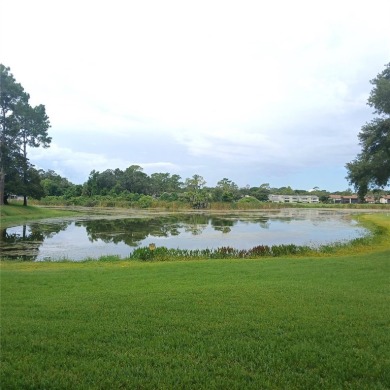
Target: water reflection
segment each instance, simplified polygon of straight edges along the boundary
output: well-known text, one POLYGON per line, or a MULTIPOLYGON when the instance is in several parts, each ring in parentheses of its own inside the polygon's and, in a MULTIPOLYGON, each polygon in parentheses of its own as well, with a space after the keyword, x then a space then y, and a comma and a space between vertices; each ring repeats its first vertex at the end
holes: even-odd
POLYGON ((136 247, 155 243, 159 246, 166 246, 170 248, 195 249, 215 248, 223 246, 230 246, 239 249, 249 249, 257 245, 269 245, 293 243, 299 245, 319 244, 351 239, 367 233, 352 220, 343 214, 318 210, 281 210, 275 212, 250 214, 246 213, 232 215, 184 214, 152 216, 140 218, 116 218, 110 217, 95 219, 73 219, 47 222, 37 222, 16 227, 0 229, 0 246, 2 257, 30 260, 59 259, 65 258, 80 260, 89 257, 97 258, 104 255, 115 254, 125 258, 136 247))
POLYGON ((0 240, 1 258, 7 257, 8 258, 13 258, 23 260, 33 260, 38 256, 40 247, 45 239, 50 239, 59 232, 66 229, 71 223, 71 221, 60 221, 62 222, 48 223, 44 223, 27 225, 25 224, 16 228, 0 228, 0 240))
POLYGON ((100 240, 106 243, 118 243, 123 242, 132 247, 140 246, 140 243, 150 235, 157 237, 161 237, 176 236, 180 234, 179 230, 180 224, 174 221, 170 221, 166 218, 156 219, 138 219, 95 220, 91 221, 79 221, 75 225, 85 227, 86 232, 90 241, 93 242, 100 240))

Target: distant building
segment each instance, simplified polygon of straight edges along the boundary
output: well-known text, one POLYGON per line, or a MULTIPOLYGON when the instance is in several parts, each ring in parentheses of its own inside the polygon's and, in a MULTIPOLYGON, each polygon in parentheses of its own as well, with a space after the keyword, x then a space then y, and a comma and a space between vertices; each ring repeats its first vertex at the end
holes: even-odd
POLYGON ((13 200, 20 201, 24 200, 24 197, 20 195, 16 195, 12 194, 8 196, 8 200, 13 200))
POLYGON ((375 204, 376 202, 376 201, 375 197, 371 196, 366 196, 365 198, 365 202, 372 204, 375 204))
MULTIPOLYGON (((329 195, 329 198, 333 203, 350 204, 360 203, 357 195, 329 195)), ((390 204, 390 195, 386 195, 379 198, 379 203, 386 204, 390 204)), ((371 204, 378 203, 378 199, 374 199, 376 198, 372 196, 366 196, 364 199, 365 202, 371 204)))
POLYGON ((277 203, 319 203, 319 197, 315 195, 276 195, 273 194, 269 195, 269 201, 277 203))
POLYGON ((353 204, 358 203, 358 196, 356 195, 329 195, 329 199, 334 203, 349 204, 353 204))
POLYGON ((379 201, 382 204, 390 204, 390 195, 384 195, 386 196, 382 196, 379 201))

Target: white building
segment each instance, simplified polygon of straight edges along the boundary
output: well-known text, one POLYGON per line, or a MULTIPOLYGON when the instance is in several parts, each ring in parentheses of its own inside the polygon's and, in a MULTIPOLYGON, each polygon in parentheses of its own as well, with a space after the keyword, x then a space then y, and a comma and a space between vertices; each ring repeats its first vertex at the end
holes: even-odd
POLYGON ((269 199, 271 202, 280 203, 319 203, 319 197, 315 195, 275 195, 271 194, 270 196, 269 194, 269 199))
POLYGON ((379 203, 386 204, 390 204, 390 195, 385 195, 387 196, 382 196, 379 201, 381 202, 379 203))

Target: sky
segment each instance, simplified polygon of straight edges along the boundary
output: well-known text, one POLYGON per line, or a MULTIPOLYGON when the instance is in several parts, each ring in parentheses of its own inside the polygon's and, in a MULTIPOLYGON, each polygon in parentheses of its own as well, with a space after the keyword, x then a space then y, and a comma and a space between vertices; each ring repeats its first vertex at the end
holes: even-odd
POLYGON ((49 134, 52 138, 51 147, 30 149, 29 156, 32 163, 44 170, 52 169, 76 184, 84 184, 92 170, 101 171, 138 165, 148 174, 163 172, 180 175, 183 180, 197 174, 203 176, 209 186, 215 186, 220 179, 228 178, 241 187, 269 183, 271 187, 290 186, 295 189, 311 189, 315 187, 329 191, 341 191, 349 188, 345 164, 353 160, 359 152, 358 133, 364 124, 374 118, 373 109, 366 104, 372 86, 370 82, 390 61, 390 0, 269 1, 169 0, 159 1, 107 0, 0 0, 0 62, 9 67, 15 78, 30 95, 30 105, 44 104, 51 123, 49 134))

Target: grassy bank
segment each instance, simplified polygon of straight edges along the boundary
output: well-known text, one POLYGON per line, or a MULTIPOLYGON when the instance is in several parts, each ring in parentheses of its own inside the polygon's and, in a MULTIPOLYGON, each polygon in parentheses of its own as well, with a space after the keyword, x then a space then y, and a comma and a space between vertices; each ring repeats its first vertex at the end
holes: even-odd
POLYGON ((80 214, 74 211, 58 210, 51 209, 34 206, 24 206, 21 204, 14 203, 9 205, 0 206, 0 210, 1 224, 4 226, 8 226, 21 223, 28 221, 38 219, 49 218, 53 218, 76 215, 80 214))
POLYGON ((390 251, 388 249, 364 255, 298 259, 230 260, 143 263, 126 261, 70 263, 27 263, 1 262, 1 358, 0 387, 6 389, 49 388, 102 388, 279 389, 388 389, 390 385, 390 268, 389 263, 390 251))
MULTIPOLYGON (((149 209, 163 209, 168 211, 189 210, 195 210, 189 201, 170 201, 152 198, 151 196, 147 196, 136 194, 130 194, 128 197, 104 195, 97 195, 88 197, 84 196, 75 197, 51 196, 46 197, 39 200, 31 200, 32 204, 51 206, 73 206, 97 208, 101 207, 122 208, 149 209)), ((264 201, 260 201, 254 198, 243 198, 238 201, 226 202, 210 202, 205 210, 231 210, 231 211, 256 209, 257 210, 280 209, 295 207, 293 208, 323 208, 346 209, 365 209, 390 210, 389 204, 344 204, 322 203, 280 203, 264 201)))

